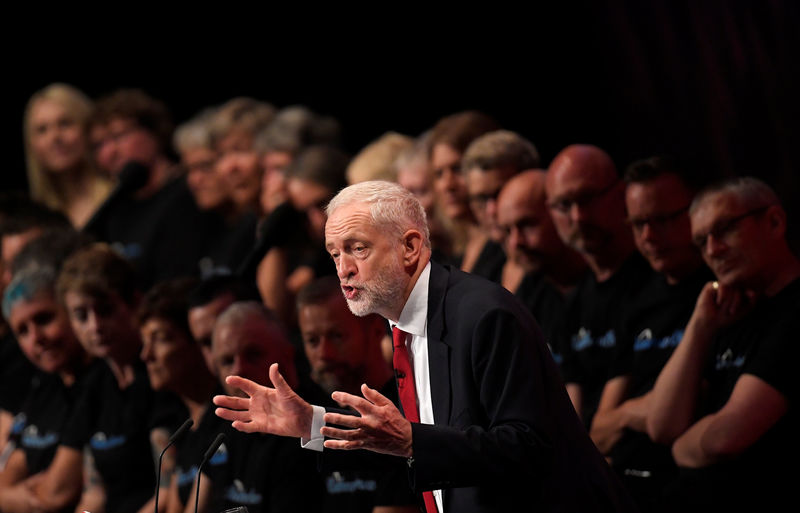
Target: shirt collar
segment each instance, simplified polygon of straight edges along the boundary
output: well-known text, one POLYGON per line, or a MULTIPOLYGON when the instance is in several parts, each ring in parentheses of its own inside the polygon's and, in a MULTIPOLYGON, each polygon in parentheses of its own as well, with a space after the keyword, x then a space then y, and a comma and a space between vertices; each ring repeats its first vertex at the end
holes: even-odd
MULTIPOLYGON (((418 278, 407 301, 402 310, 396 326, 401 330, 412 335, 425 337, 426 333, 428 302, 428 294, 431 265, 429 260, 425 267, 418 278)), ((390 322, 390 326, 394 327, 395 323, 390 322)))

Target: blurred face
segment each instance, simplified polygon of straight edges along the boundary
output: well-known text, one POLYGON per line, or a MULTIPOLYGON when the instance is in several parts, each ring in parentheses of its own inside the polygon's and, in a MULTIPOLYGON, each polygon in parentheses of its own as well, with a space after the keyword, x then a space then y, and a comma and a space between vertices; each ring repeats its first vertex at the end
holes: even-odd
POLYGON ((199 147, 186 150, 181 155, 181 160, 187 171, 187 183, 199 208, 203 210, 209 210, 217 208, 224 204, 228 199, 228 191, 225 183, 215 171, 216 154, 212 149, 199 147))
POLYGON ((756 283, 760 276, 771 271, 767 262, 774 243, 766 234, 768 230, 765 218, 768 211, 767 207, 746 209, 733 193, 717 193, 706 197, 691 215, 691 229, 694 242, 701 251, 703 258, 721 283, 734 286, 749 287, 756 283))
POLYGON ((100 169, 111 176, 117 176, 128 162, 135 161, 149 168, 153 165, 160 153, 158 141, 153 135, 130 119, 114 119, 105 125, 96 125, 90 129, 90 137, 96 162, 100 169))
POLYGON ((433 188, 433 181, 428 169, 427 164, 423 161, 398 170, 398 174, 397 179, 399 184, 416 196, 425 210, 426 214, 430 217, 432 213, 435 200, 435 194, 433 188))
POLYGON ((239 209, 245 210, 258 208, 261 189, 262 170, 258 154, 253 151, 233 150, 221 154, 215 168, 219 179, 230 192, 230 197, 239 209))
POLYGON ((139 337, 131 308, 116 293, 106 298, 96 298, 90 295, 71 291, 64 293, 64 301, 73 331, 78 339, 89 354, 101 358, 111 358, 118 360, 125 357, 132 352, 138 353, 139 337))
POLYGON ((360 202, 339 207, 329 219, 325 229, 326 248, 334 260, 342 289, 349 308, 356 316, 364 316, 371 313, 377 313, 389 318, 405 299, 403 295, 409 280, 402 263, 400 243, 374 225, 368 206, 360 202))
POLYGON ((668 274, 694 270, 701 263, 697 249, 692 242, 688 208, 692 198, 691 194, 675 175, 665 174, 646 182, 628 184, 626 191, 626 203, 629 220, 637 248, 648 261, 655 271, 668 274))
POLYGON ((311 367, 311 376, 314 381, 329 393, 339 389, 351 393, 357 393, 367 374, 367 356, 369 352, 369 328, 374 318, 358 318, 351 313, 341 296, 335 296, 320 304, 308 304, 299 309, 298 320, 303 339, 305 352, 311 367))
POLYGON ((188 321, 191 332, 194 339, 199 345, 211 373, 215 372, 211 348, 211 342, 215 323, 217 318, 234 300, 233 296, 229 294, 225 294, 204 305, 191 308, 188 314, 188 321))
POLYGON ((552 170, 548 171, 547 184, 548 204, 553 221, 562 240, 569 246, 582 253, 594 254, 607 249, 613 240, 617 224, 624 222, 623 186, 621 180, 605 178, 599 181, 589 173, 574 169, 566 170, 552 170))
POLYGON ((501 241, 503 236, 497 221, 497 197, 503 185, 513 173, 499 169, 486 171, 476 170, 469 171, 466 177, 466 183, 470 207, 474 216, 485 233, 493 240, 497 242, 501 241))
POLYGON ((21 349, 26 356, 36 367, 45 372, 55 373, 67 370, 72 362, 81 354, 81 348, 71 329, 67 314, 51 294, 41 293, 32 299, 19 301, 12 307, 9 319, 9 323, 19 343, 21 349))
POLYGON ((225 383, 225 377, 232 375, 237 375, 264 385, 271 385, 268 375, 268 369, 271 364, 277 362, 282 366, 290 364, 285 351, 287 342, 282 334, 267 322, 257 318, 249 318, 244 323, 236 325, 224 325, 217 328, 212 345, 212 354, 216 372, 228 395, 237 395, 242 396, 243 392, 225 383))
POLYGON ((461 154, 449 146, 441 143, 435 145, 431 154, 431 165, 434 177, 434 190, 439 204, 445 216, 451 219, 468 219, 472 216, 469 207, 467 189, 460 168, 461 154))
POLYGON ((1 253, 3 274, 2 275, 2 281, 0 289, 4 291, 12 277, 11 272, 11 265, 16 255, 23 249, 26 244, 36 238, 41 234, 41 230, 37 229, 33 229, 17 234, 7 234, 2 236, 2 255, 1 253))
POLYGON ((142 325, 140 330, 143 346, 141 357, 146 364, 151 385, 154 390, 164 390, 177 391, 181 383, 190 382, 189 376, 196 371, 193 367, 193 361, 186 356, 192 351, 196 351, 195 344, 183 330, 177 327, 169 320, 157 318, 150 318, 142 325))
POLYGON ((288 191, 290 199, 296 210, 306 213, 311 231, 311 235, 317 240, 322 240, 324 236, 327 217, 325 210, 327 204, 333 196, 331 191, 321 185, 305 180, 291 178, 288 182, 288 191))
POLYGON ((29 122, 29 136, 30 146, 36 159, 46 171, 58 173, 75 168, 83 162, 88 150, 88 146, 84 130, 78 120, 68 114, 64 107, 54 101, 46 99, 41 99, 34 104, 31 110, 29 122))
POLYGON ((264 171, 262 179, 260 201, 261 207, 263 212, 270 212, 286 200, 287 195, 285 175, 285 171, 292 161, 292 155, 287 152, 275 152, 271 151, 265 153, 262 158, 262 164, 264 171))
POLYGON ((498 202, 498 222, 503 234, 504 247, 508 258, 528 272, 541 270, 552 264, 565 249, 563 243, 560 239, 551 219, 547 207, 543 201, 536 202, 529 196, 523 195, 507 196, 505 190, 498 202))

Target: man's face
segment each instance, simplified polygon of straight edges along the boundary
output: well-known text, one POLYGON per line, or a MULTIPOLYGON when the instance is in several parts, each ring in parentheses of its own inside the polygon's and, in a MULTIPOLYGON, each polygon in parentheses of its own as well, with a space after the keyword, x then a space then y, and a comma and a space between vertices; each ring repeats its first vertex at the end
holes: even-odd
POLYGON ((637 248, 656 272, 669 274, 696 267, 699 262, 698 252, 692 241, 688 209, 692 196, 690 192, 674 174, 663 174, 649 181, 628 184, 626 191, 626 203, 629 219, 637 248))
POLYGON ((189 309, 188 316, 188 322, 190 330, 195 341, 200 347, 207 365, 212 374, 215 372, 211 348, 211 342, 214 326, 217 318, 228 306, 234 302, 234 297, 230 294, 225 294, 214 299, 210 302, 204 305, 196 306, 189 309))
POLYGON ((285 172, 294 157, 289 152, 269 151, 262 156, 262 165, 264 172, 262 176, 260 199, 261 210, 266 213, 270 212, 286 200, 287 196, 285 172))
POLYGON ((98 298, 91 295, 73 291, 67 291, 64 295, 64 301, 73 331, 87 352, 96 357, 105 358, 126 355, 130 350, 131 346, 138 346, 138 334, 131 308, 116 294, 103 298, 98 298))
POLYGON ((242 396, 243 392, 225 383, 225 378, 232 375, 237 375, 263 385, 270 385, 268 374, 268 369, 271 364, 277 362, 282 366, 288 365, 287 358, 283 351, 285 340, 278 341, 276 337, 284 337, 265 320, 252 317, 237 325, 230 324, 219 326, 216 331, 212 345, 212 356, 217 375, 222 383, 227 395, 237 395, 242 396))
POLYGON ((24 354, 36 367, 45 372, 53 373, 65 370, 81 351, 80 345, 72 332, 67 314, 61 306, 51 294, 42 293, 29 300, 20 300, 13 305, 9 318, 9 324, 24 354))
POLYGON ((549 214, 547 207, 543 201, 535 201, 531 196, 515 194, 516 191, 504 191, 498 202, 498 223, 503 235, 504 247, 508 258, 528 272, 541 270, 561 254, 565 248, 557 233, 549 214), (513 193, 507 196, 507 192, 513 193))
POLYGON ((311 367, 311 376, 314 382, 330 393, 336 390, 341 390, 351 393, 358 393, 360 385, 365 381, 367 373, 367 355, 369 354, 368 343, 378 344, 380 340, 370 340, 370 327, 374 324, 375 318, 358 318, 350 312, 344 299, 338 295, 320 304, 308 304, 300 308, 298 315, 298 321, 303 339, 305 352, 311 367))
POLYGON ((431 165, 434 177, 434 190, 436 194, 438 204, 442 209, 444 215, 450 219, 467 219, 471 217, 466 186, 460 170, 461 154, 448 145, 439 143, 435 145, 431 154, 431 165))
POLYGON ((342 289, 349 308, 355 315, 362 316, 372 313, 377 313, 387 317, 403 303, 405 289, 410 279, 403 266, 400 251, 402 246, 400 241, 392 238, 374 224, 367 204, 353 203, 339 207, 329 219, 325 228, 326 248, 333 258, 342 289))
POLYGON ((201 210, 209 210, 217 208, 224 204, 229 198, 229 192, 226 182, 215 172, 216 158, 216 152, 208 148, 199 147, 189 149, 182 152, 181 159, 183 165, 187 171, 187 183, 196 203, 201 210))
POLYGON ((94 152, 95 161, 100 169, 110 176, 116 177, 128 162, 135 161, 149 168, 153 165, 160 152, 158 141, 153 135, 130 119, 117 118, 111 120, 107 125, 96 125, 90 129, 90 138, 94 152))
POLYGON ((703 258, 721 283, 733 286, 750 287, 762 275, 770 270, 765 262, 772 249, 772 242, 764 235, 767 231, 765 216, 766 208, 746 209, 735 195, 729 192, 719 192, 705 197, 697 208, 691 214, 691 229, 694 242, 700 248, 703 258))
POLYGON ((616 225, 624 222, 624 207, 621 182, 617 179, 607 179, 599 180, 586 170, 562 168, 548 171, 547 184, 548 203, 553 221, 562 240, 569 246, 582 253, 594 254, 603 251, 613 241, 616 225))
POLYGON ((432 215, 435 198, 435 194, 433 188, 433 182, 431 174, 425 161, 419 161, 398 170, 397 180, 399 184, 416 196, 428 216, 432 215))
POLYGON ((485 233, 496 242, 501 242, 503 233, 498 224, 497 217, 497 197, 504 184, 513 173, 511 171, 496 169, 483 171, 479 169, 467 171, 466 182, 470 207, 474 216, 485 233))

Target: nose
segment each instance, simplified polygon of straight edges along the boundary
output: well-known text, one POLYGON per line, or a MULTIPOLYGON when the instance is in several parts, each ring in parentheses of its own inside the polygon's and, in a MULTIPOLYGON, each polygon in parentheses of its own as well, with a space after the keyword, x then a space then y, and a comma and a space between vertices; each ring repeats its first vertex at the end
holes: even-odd
POLYGON ((232 367, 231 368, 231 375, 242 376, 243 376, 242 369, 243 360, 238 356, 234 358, 232 367))
POLYGON ((337 353, 335 344, 327 337, 321 337, 319 344, 319 351, 320 359, 327 362, 335 361, 337 357, 337 353))
POLYGON ((357 270, 354 259, 350 256, 343 252, 338 258, 337 267, 337 273, 340 280, 345 280, 351 277, 356 274, 357 270))
POLYGON ((519 229, 513 226, 508 233, 506 242, 508 248, 513 249, 518 248, 520 241, 520 236, 519 229))
POLYGON ((94 310, 90 309, 87 313, 87 317, 85 322, 87 329, 93 333, 99 333, 99 326, 98 317, 94 310))
POLYGON ((707 237, 705 246, 704 250, 708 256, 712 257, 717 256, 721 254, 725 251, 727 247, 722 240, 710 233, 707 237))
POLYGON ((143 341, 142 349, 140 355, 140 359, 145 362, 152 361, 153 357, 153 353, 151 344, 147 341, 143 341))
POLYGON ((648 241, 652 241, 654 238, 654 231, 650 222, 645 222, 640 231, 640 236, 643 240, 648 241))
POLYGON ((489 198, 486 204, 486 214, 489 219, 493 222, 495 222, 497 218, 497 202, 496 198, 489 198))

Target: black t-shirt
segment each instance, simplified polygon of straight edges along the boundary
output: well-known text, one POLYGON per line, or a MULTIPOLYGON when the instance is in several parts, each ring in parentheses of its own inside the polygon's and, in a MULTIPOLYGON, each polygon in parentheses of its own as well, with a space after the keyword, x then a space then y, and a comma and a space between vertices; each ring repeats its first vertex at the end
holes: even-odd
POLYGON ((619 345, 633 343, 619 338, 620 331, 624 317, 631 307, 634 298, 653 271, 638 252, 634 252, 612 276, 603 282, 597 282, 593 273, 588 272, 568 301, 564 337, 556 351, 563 356, 561 368, 566 382, 581 384, 582 396, 582 418, 586 427, 590 426, 611 367, 612 362, 619 345))
POLYGON ((76 408, 76 414, 69 423, 69 428, 62 441, 64 445, 80 450, 87 444, 90 448, 97 470, 106 488, 106 510, 120 513, 135 512, 152 496, 155 479, 155 472, 150 439, 150 421, 154 408, 154 394, 143 362, 137 362, 134 368, 134 381, 122 391, 119 387, 118 382, 108 365, 104 362, 87 377, 87 384, 76 408))
POLYGON ((221 274, 234 274, 255 245, 256 236, 257 216, 251 213, 247 213, 232 220, 227 220, 215 212, 203 212, 201 216, 205 233, 203 254, 199 261, 199 269, 202 277, 221 274))
POLYGON ((545 340, 552 352, 557 364, 562 364, 561 355, 552 350, 563 336, 566 305, 566 297, 541 273, 526 273, 514 294, 528 309, 533 315, 542 330, 545 340))
MULTIPOLYGON (((663 274, 654 273, 646 283, 625 318, 619 339, 633 342, 620 344, 611 369, 610 377, 626 375, 630 380, 627 398, 640 397, 651 390, 660 372, 683 337, 685 328, 693 312, 700 290, 714 275, 704 266, 693 275, 675 285, 668 284, 663 274)), ((677 469, 674 463, 669 446, 653 443, 646 433, 627 430, 611 450, 612 466, 624 480, 644 510, 659 502, 662 487, 675 476, 677 469)))
POLYGON ((206 217, 199 211, 183 178, 176 178, 148 197, 139 199, 130 196, 120 198, 98 223, 94 235, 100 240, 108 242, 133 263, 147 284, 185 275, 200 275, 199 262, 206 247, 206 217))
MULTIPOLYGON (((180 440, 176 443, 177 453, 175 472, 180 500, 184 506, 190 501, 194 504, 194 496, 190 496, 198 468, 206 451, 219 433, 228 433, 229 422, 222 420, 213 413, 215 408, 210 400, 196 428, 192 429, 180 440)), ((223 467, 228 463, 228 445, 225 441, 205 464, 202 471, 214 482, 218 480, 217 476, 224 475, 223 467)), ((222 393, 221 389, 216 393, 222 393)))
POLYGON ((78 375, 74 384, 67 386, 58 375, 36 371, 32 379, 30 390, 14 423, 15 441, 25 454, 28 474, 32 475, 44 470, 49 466, 62 439, 69 436, 71 420, 77 413, 76 405, 85 388, 88 374, 92 373, 101 362, 95 362, 78 375))
MULTIPOLYGON (((415 506, 421 503, 420 498, 411 490, 408 477, 408 467, 405 459, 381 454, 366 450, 346 451, 324 450, 320 460, 320 470, 325 488, 325 502, 322 511, 326 513, 369 513, 377 506, 415 506)), ((379 391, 396 404, 399 403, 395 380, 391 380, 379 391)), ((319 405, 333 407, 338 406, 331 399, 319 405)))
POLYGON ((478 275, 486 278, 499 284, 502 277, 502 270, 506 260, 506 256, 501 245, 489 239, 483 247, 470 273, 478 275))
POLYGON ((800 456, 800 423, 796 407, 798 395, 796 368, 800 352, 797 336, 800 329, 800 279, 794 281, 773 297, 761 299, 747 316, 721 332, 716 338, 706 374, 708 385, 706 399, 700 413, 701 417, 719 411, 729 399, 738 380, 744 374, 756 376, 783 395, 788 404, 788 412, 754 444, 732 460, 698 469, 681 469, 681 475, 672 498, 687 510, 726 511, 775 511, 795 502, 798 473, 795 466, 800 456))
POLYGON ((21 351, 17 342, 11 332, 7 330, 0 338, 0 409, 5 410, 15 415, 20 412, 23 400, 28 393, 35 369, 34 367, 21 351))

